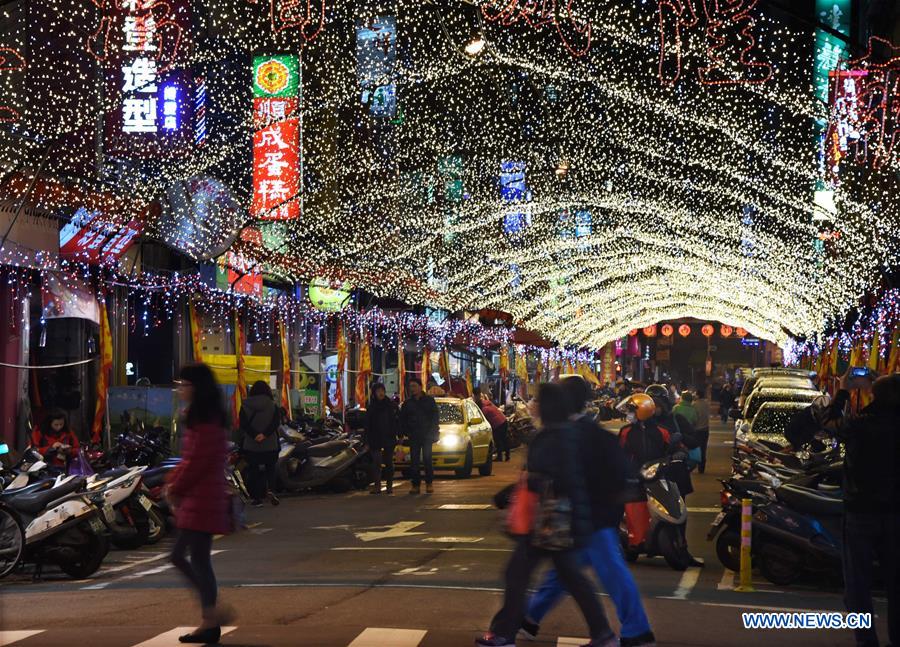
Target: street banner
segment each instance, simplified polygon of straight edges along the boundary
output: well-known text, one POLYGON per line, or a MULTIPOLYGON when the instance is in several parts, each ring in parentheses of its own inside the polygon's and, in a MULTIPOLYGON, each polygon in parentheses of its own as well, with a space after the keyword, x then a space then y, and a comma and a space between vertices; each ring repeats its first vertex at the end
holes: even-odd
POLYGON ((346 363, 347 346, 344 327, 343 323, 338 325, 337 349, 338 351, 336 369, 336 386, 333 400, 332 401, 332 409, 343 412, 344 407, 343 382, 346 363))
POLYGON ((236 385, 233 398, 234 419, 236 423, 239 419, 239 415, 242 403, 246 396, 247 391, 246 384, 244 348, 244 336, 239 312, 235 308, 234 317, 234 335, 236 366, 237 375, 236 380, 236 385))
POLYGON ((602 349, 601 360, 601 380, 603 384, 609 386, 615 384, 616 380, 615 353, 615 347, 614 342, 610 342, 602 349))
POLYGON ((421 365, 420 376, 422 383, 422 389, 427 390, 431 372, 431 361, 429 348, 426 345, 423 350, 423 356, 421 365))
POLYGON ((880 365, 880 334, 876 328, 874 333, 867 364, 867 367, 874 372, 878 372, 880 365))
POLYGON ((449 363, 449 351, 446 349, 439 354, 439 373, 443 380, 445 385, 444 388, 449 395, 451 388, 451 379, 449 363))
POLYGON ((900 372, 900 328, 896 328, 893 332, 892 337, 892 342, 886 368, 886 373, 889 374, 896 372, 900 372))
POLYGON ((538 354, 536 367, 535 372, 535 378, 534 380, 536 384, 540 384, 542 380, 543 374, 543 358, 538 354))
POLYGON ((830 366, 828 376, 834 377, 838 375, 838 369, 840 356, 839 339, 836 337, 832 344, 830 360, 830 366))
POLYGON ((95 444, 100 443, 106 415, 107 403, 110 375, 112 367, 112 342, 107 310, 105 303, 105 299, 101 298, 99 302, 100 328, 100 346, 99 363, 96 386, 96 401, 91 433, 91 442, 95 444))
POLYGON ((401 334, 398 338, 398 365, 397 369, 398 377, 398 395, 401 403, 405 400, 406 390, 405 350, 404 341, 401 334))
POLYGON ((192 299, 189 303, 189 319, 191 335, 193 355, 193 360, 198 363, 203 363, 203 356, 201 342, 201 326, 198 314, 192 299))
POLYGON ((282 405, 286 411, 287 418, 292 421, 292 409, 290 397, 291 375, 290 355, 286 327, 283 321, 278 321, 282 362, 281 399, 282 405))
POLYGON ((509 372, 509 351, 508 346, 504 344, 501 348, 499 362, 499 372, 501 381, 507 380, 509 372))
POLYGON ((372 372, 371 352, 368 340, 363 336, 360 342, 359 349, 359 357, 358 370, 355 389, 355 394, 356 404, 361 407, 366 407, 368 399, 368 381, 372 372))
POLYGON ((467 368, 465 373, 466 387, 468 397, 474 397, 474 390, 473 385, 471 368, 467 368))

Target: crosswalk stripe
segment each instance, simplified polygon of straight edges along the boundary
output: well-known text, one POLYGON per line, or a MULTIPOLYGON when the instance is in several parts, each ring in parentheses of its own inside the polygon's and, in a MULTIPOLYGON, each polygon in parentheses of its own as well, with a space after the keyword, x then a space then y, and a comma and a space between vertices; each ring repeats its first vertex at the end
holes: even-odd
POLYGON ((348 647, 417 647, 427 633, 425 630, 415 630, 380 628, 367 628, 354 639, 348 647))
POLYGON ((580 647, 590 642, 590 640, 586 638, 580 639, 581 638, 563 637, 559 637, 557 641, 557 647, 580 647))
MULTIPOLYGON (((174 647, 181 644, 178 639, 180 636, 194 631, 196 627, 178 627, 158 635, 150 639, 134 645, 133 647, 174 647)), ((223 636, 235 630, 237 627, 221 627, 221 635, 223 636)))
POLYGON ((12 644, 38 634, 43 633, 44 630, 10 630, 6 631, 0 630, 0 647, 12 644))

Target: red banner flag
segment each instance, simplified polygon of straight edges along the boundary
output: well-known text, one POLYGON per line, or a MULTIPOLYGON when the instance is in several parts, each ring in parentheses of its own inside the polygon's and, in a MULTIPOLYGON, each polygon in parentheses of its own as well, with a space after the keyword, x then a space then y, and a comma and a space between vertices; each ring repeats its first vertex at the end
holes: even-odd
POLYGON ((100 362, 98 369, 96 388, 96 400, 94 416, 91 431, 91 443, 100 443, 107 411, 108 391, 112 366, 112 342, 107 310, 104 298, 99 298, 100 326, 100 352, 99 356, 100 362))

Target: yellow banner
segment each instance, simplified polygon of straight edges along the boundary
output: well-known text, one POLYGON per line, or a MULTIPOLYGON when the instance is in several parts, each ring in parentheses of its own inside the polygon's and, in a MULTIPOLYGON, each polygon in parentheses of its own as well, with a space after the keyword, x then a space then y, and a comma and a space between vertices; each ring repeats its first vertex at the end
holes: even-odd
POLYGON ((102 296, 99 300, 100 332, 100 357, 96 385, 96 402, 91 431, 91 443, 100 443, 106 414, 110 374, 112 367, 112 340, 105 300, 102 296))
POLYGON ((397 370, 398 376, 398 393, 401 403, 405 400, 406 369, 405 366, 405 348, 402 336, 398 338, 398 366, 397 370))
POLYGON ((371 351, 367 338, 362 338, 359 348, 359 360, 355 391, 356 404, 362 407, 366 407, 368 398, 368 381, 372 372, 371 351))
POLYGON ((281 397, 282 405, 286 411, 288 420, 292 420, 292 410, 290 398, 291 373, 290 358, 287 333, 284 322, 280 321, 278 323, 280 338, 282 364, 281 389, 281 397))
POLYGON ((193 301, 189 301, 189 319, 191 334, 193 354, 193 360, 198 363, 203 363, 202 342, 201 335, 202 331, 199 316, 194 305, 193 301))

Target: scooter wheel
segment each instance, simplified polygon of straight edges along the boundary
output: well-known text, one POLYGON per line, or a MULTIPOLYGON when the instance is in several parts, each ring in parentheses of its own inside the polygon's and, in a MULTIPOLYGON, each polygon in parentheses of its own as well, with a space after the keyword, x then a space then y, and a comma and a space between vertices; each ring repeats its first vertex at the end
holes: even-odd
POLYGON ((687 569, 690 564, 690 557, 682 528, 670 525, 664 525, 659 528, 657 537, 657 541, 661 554, 671 569, 678 571, 683 571, 687 569))
POLYGON ((781 586, 786 586, 795 582, 802 573, 802 556, 792 549, 775 544, 767 543, 762 546, 759 551, 760 571, 765 578, 774 584, 781 586))
POLYGON ((741 540, 739 532, 729 528, 725 528, 717 537, 715 549, 718 559, 725 568, 737 572, 740 570, 740 552, 741 540))
POLYGON ((105 536, 97 534, 90 530, 85 531, 88 540, 80 548, 78 559, 71 561, 65 561, 58 564, 61 570, 74 579, 84 579, 95 573, 101 565, 108 551, 108 542, 105 536))

